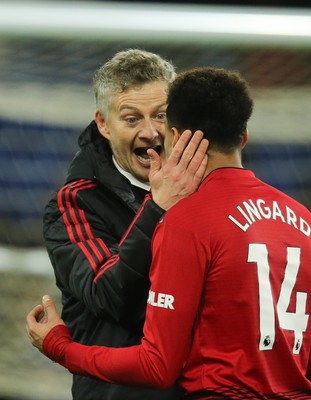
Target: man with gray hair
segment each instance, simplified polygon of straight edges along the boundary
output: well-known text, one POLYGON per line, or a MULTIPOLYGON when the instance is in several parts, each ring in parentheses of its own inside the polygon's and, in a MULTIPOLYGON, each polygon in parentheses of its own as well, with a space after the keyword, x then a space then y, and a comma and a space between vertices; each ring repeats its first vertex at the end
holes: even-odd
MULTIPOLYGON (((94 76, 94 88, 97 106, 94 119, 79 138, 80 149, 71 164, 65 184, 49 202, 44 214, 44 237, 49 256, 55 272, 56 283, 62 294, 62 315, 75 341, 83 344, 122 347, 140 344, 149 284, 148 274, 151 261, 151 238, 157 222, 164 212, 179 200, 196 190, 206 165, 206 142, 202 141, 199 131, 190 139, 190 132, 185 132, 184 138, 163 168, 160 159, 164 141, 168 85, 176 77, 173 65, 156 54, 136 49, 131 49, 118 53, 97 70, 94 76), (152 180, 152 196, 150 192, 149 173, 152 180), (146 152, 154 149, 152 159, 146 152)), ((74 400, 127 400, 132 399, 151 400, 180 398, 176 387, 169 390, 161 391, 107 383, 93 378, 74 375, 72 393, 74 400)))
POLYGON ((253 102, 247 82, 236 72, 218 68, 200 67, 180 74, 169 87, 165 151, 168 155, 183 137, 185 129, 201 129, 209 142, 208 163, 203 179, 196 193, 181 201, 169 210, 157 225, 152 242, 152 264, 150 270, 151 285, 141 345, 118 349, 101 346, 85 346, 71 340, 70 333, 59 316, 50 297, 44 296, 41 303, 30 312, 27 318, 27 331, 32 344, 40 349, 46 356, 64 366, 73 373, 88 374, 109 382, 164 388, 170 387, 178 378, 185 400, 214 400, 311 399, 311 324, 310 320, 311 272, 311 213, 306 207, 284 193, 258 179, 252 171, 242 168, 242 153, 248 141, 248 122, 253 110, 253 102), (46 318, 41 324, 43 312, 46 318))

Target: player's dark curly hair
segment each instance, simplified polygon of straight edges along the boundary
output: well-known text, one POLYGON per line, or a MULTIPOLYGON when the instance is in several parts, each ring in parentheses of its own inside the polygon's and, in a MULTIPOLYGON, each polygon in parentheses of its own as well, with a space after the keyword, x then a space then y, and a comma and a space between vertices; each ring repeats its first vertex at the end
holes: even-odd
POLYGON ((199 129, 203 131, 205 136, 210 142, 209 148, 224 152, 229 152, 241 144, 242 137, 247 127, 247 123, 252 113, 253 105, 253 101, 250 95, 247 83, 242 79, 238 73, 222 69, 203 67, 194 69, 179 74, 175 80, 171 83, 168 98, 167 121, 170 128, 175 127, 181 132, 188 128, 194 131, 199 129))

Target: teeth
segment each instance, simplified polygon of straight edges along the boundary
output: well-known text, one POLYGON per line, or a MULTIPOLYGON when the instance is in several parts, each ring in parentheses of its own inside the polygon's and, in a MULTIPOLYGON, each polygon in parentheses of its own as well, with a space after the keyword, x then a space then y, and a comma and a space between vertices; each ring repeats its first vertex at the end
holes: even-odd
POLYGON ((135 154, 139 157, 144 159, 148 159, 149 157, 147 153, 147 149, 149 148, 139 148, 135 149, 135 154))
POLYGON ((149 159, 149 155, 146 153, 147 154, 142 154, 138 155, 138 158, 145 160, 148 160, 149 159))

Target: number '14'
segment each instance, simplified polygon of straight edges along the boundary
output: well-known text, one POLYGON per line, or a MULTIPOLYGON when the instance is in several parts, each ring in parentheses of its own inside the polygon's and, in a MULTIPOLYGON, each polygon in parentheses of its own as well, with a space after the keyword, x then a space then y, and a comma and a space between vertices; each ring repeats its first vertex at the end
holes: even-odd
MULTIPOLYGON (((303 334, 306 330, 309 317, 306 313, 307 293, 301 292, 296 292, 296 307, 295 312, 289 312, 287 311, 296 281, 298 272, 300 265, 300 248, 294 247, 287 247, 287 263, 285 268, 285 272, 276 309, 278 314, 279 324, 281 329, 290 330, 294 332, 294 337, 293 354, 299 354, 302 344, 303 338, 303 334)), ((273 296, 269 277, 270 271, 270 267, 268 261, 268 250, 266 244, 249 243, 248 262, 255 262, 257 266, 259 290, 259 299, 260 337, 259 350, 272 350, 275 340, 275 314, 273 296)))

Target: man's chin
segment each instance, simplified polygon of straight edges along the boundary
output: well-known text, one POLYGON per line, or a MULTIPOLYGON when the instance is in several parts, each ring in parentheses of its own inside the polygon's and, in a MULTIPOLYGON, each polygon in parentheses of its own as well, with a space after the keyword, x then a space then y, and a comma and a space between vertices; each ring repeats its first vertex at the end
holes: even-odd
POLYGON ((149 185, 149 173, 148 176, 136 176, 136 179, 145 184, 149 185))
POLYGON ((141 171, 135 171, 135 173, 133 174, 136 179, 145 184, 149 184, 149 173, 150 169, 148 167, 147 171, 146 168, 143 172, 141 171))
POLYGON ((148 184, 149 182, 150 162, 141 162, 140 160, 136 160, 136 166, 132 173, 135 177, 137 179, 143 183, 144 183, 148 184))

